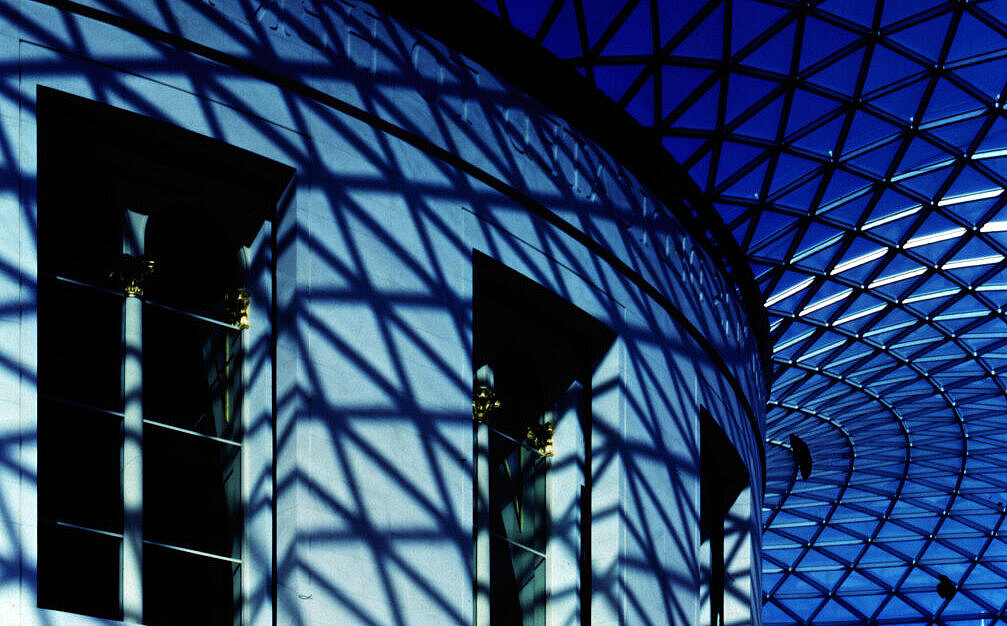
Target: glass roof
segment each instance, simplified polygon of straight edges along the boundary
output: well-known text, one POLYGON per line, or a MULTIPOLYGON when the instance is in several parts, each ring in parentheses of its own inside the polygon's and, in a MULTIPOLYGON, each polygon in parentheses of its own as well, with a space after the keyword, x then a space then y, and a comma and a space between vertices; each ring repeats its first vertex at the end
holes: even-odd
POLYGON ((568 63, 654 133, 705 192, 747 255, 765 300, 773 342, 773 377, 767 427, 768 480, 765 507, 764 560, 765 624, 990 623, 1007 616, 1007 546, 1001 530, 1007 510, 1007 457, 1004 453, 1007 367, 1007 260, 1007 89, 1007 1, 839 0, 796 2, 785 0, 477 0, 480 4, 568 63), (801 479, 790 451, 791 433, 808 443, 815 464, 808 480, 801 479), (949 600, 936 592, 941 575, 957 590, 949 600))

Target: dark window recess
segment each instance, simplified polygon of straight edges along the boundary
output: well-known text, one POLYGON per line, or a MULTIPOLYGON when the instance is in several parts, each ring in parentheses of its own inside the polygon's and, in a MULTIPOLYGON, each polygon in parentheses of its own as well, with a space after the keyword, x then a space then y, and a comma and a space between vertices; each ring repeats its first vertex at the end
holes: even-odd
MULTIPOLYGON (((555 420, 557 403, 571 401, 567 390, 577 383, 589 388, 592 371, 615 339, 611 330, 559 296, 477 251, 473 256, 474 278, 474 364, 477 372, 485 368, 492 372, 493 390, 502 406, 493 416, 488 427, 490 564, 490 623, 494 626, 536 626, 545 625, 547 588, 545 555, 550 523, 547 501, 548 457, 534 446, 530 433, 555 420)), ((581 511, 582 597, 590 598, 590 508, 581 511)), ((585 440, 586 467, 590 467, 590 411, 589 392, 580 394, 588 400, 577 405, 585 440)), ((582 497, 589 503, 590 473, 587 469, 582 497)), ((581 623, 590 623, 589 603, 581 608, 581 623)))
POLYGON ((728 513, 735 501, 749 483, 749 473, 736 449, 723 430, 706 409, 700 409, 700 464, 701 468, 700 485, 701 498, 700 507, 700 529, 702 542, 710 542, 710 562, 709 587, 711 616, 710 621, 711 626, 722 626, 724 621, 725 565, 724 542, 724 528, 728 513))
POLYGON ((225 302, 245 285, 240 249, 251 242, 274 210, 293 175, 290 169, 237 148, 146 118, 42 87, 38 93, 38 571, 38 606, 113 619, 124 619, 123 549, 123 535, 137 537, 139 524, 124 524, 123 491, 124 392, 133 384, 123 379, 125 350, 141 351, 143 466, 143 623, 154 625, 202 624, 228 626, 240 625, 242 516, 241 479, 242 336, 225 302), (141 250, 156 266, 145 286, 142 310, 129 306, 113 276, 124 250, 141 250), (132 347, 124 331, 131 316, 142 315, 142 340, 132 347), (147 219, 142 241, 134 241, 126 210, 147 219))
POLYGON ((121 350, 122 338, 122 296, 58 280, 54 275, 42 275, 39 282, 38 299, 38 320, 39 332, 38 355, 39 394, 43 396, 114 412, 122 412, 121 350))
POLYGON ((38 503, 40 519, 86 527, 94 530, 121 534, 123 525, 120 477, 121 419, 86 408, 66 404, 58 401, 41 399, 39 403, 39 438, 38 503))
POLYGON ((235 608, 240 603, 240 566, 227 561, 210 559, 158 546, 147 545, 144 552, 144 624, 151 626, 195 625, 199 624, 220 625, 240 623, 235 615, 235 608))
POLYGON ((40 523, 38 537, 38 606, 111 619, 122 619, 118 582, 120 567, 120 538, 50 523, 40 523))

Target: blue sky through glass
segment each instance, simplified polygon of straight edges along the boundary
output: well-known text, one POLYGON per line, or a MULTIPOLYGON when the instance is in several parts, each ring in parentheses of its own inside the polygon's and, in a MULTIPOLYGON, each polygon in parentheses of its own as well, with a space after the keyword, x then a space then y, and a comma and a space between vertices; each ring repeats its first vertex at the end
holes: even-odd
POLYGON ((561 58, 661 138, 666 149, 684 166, 720 214, 751 262, 770 318, 774 377, 767 417, 768 469, 764 543, 764 623, 974 623, 1007 617, 1007 543, 1000 535, 1007 509, 1007 464, 1001 458, 1005 409, 1007 266, 1007 122, 1004 118, 1007 69, 1007 7, 995 1, 788 2, 749 0, 674 1, 670 0, 481 0, 481 4, 561 58), (809 480, 800 480, 788 447, 793 432, 809 443, 816 467, 809 480), (949 577, 958 590, 950 601, 935 592, 940 575, 949 577))

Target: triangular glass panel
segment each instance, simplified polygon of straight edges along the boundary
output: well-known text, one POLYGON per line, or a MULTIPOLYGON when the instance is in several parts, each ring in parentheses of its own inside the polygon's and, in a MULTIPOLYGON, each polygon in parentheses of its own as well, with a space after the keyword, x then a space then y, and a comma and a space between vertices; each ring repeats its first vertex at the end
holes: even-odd
POLYGON ((780 153, 770 188, 770 194, 776 194, 781 188, 790 184, 820 167, 819 163, 811 160, 785 153, 780 153))
POLYGON ((926 88, 927 79, 916 81, 895 90, 871 97, 870 104, 884 112, 894 116, 903 123, 912 121, 915 117, 926 88))
MULTIPOLYGON (((670 39, 678 34, 681 29, 690 21, 701 7, 699 4, 663 3, 658 3, 658 25, 662 48, 667 45, 670 39)), ((646 1, 639 4, 646 6, 649 16, 651 4, 646 1)))
POLYGON ((872 322, 880 315, 884 315, 888 305, 880 299, 863 293, 855 300, 839 319, 833 321, 836 326, 847 332, 859 333, 868 322, 872 322))
POLYGON ((783 350, 796 347, 796 349, 803 350, 802 346, 806 344, 813 336, 818 331, 813 327, 798 321, 794 321, 778 339, 774 348, 774 355, 783 350))
POLYGON ((808 82, 816 84, 836 91, 846 96, 853 96, 858 76, 865 52, 862 48, 858 48, 807 78, 808 82))
POLYGON ((661 68, 662 76, 662 117, 666 116, 674 109, 704 81, 712 75, 711 71, 701 68, 665 66, 661 68))
POLYGON ((915 0, 912 2, 903 3, 895 2, 885 2, 884 9, 882 15, 882 26, 886 26, 917 14, 940 4, 942 4, 942 0, 915 0))
POLYGON ((868 566, 889 565, 897 565, 902 559, 881 548, 876 544, 872 544, 865 552, 859 562, 868 566))
POLYGON ((721 193, 726 197, 745 198, 758 198, 764 182, 765 175, 768 165, 768 160, 764 160, 752 170, 721 193))
POLYGON ((509 17, 512 24, 530 37, 534 37, 542 24, 547 14, 552 2, 516 2, 513 0, 509 0, 507 4, 509 17))
POLYGON ((701 188, 705 188, 713 181, 709 181, 711 159, 711 155, 707 151, 689 170, 689 175, 697 184, 701 188))
POLYGON ((764 590, 770 590, 783 578, 784 574, 781 572, 769 572, 768 567, 763 569, 762 578, 762 585, 764 590))
POLYGON ((495 0, 475 0, 479 5, 490 11, 499 17, 500 13, 497 4, 495 0))
MULTIPOLYGON (((852 571, 839 588, 839 593, 842 594, 849 592, 858 592, 854 594, 850 593, 851 597, 855 595, 859 599, 863 593, 872 591, 881 592, 886 590, 874 580, 857 571, 852 571)), ((868 616, 874 609, 869 609, 868 616)))
POLYGON ((642 70, 644 66, 631 65, 627 66, 619 65, 595 65, 594 70, 595 84, 603 92, 615 101, 619 101, 632 83, 642 70))
POLYGON ((896 137, 900 132, 898 127, 863 110, 857 110, 847 134, 847 139, 844 151, 854 151, 865 145, 880 144, 885 140, 896 137))
MULTIPOLYGON (((724 22, 724 16, 723 5, 719 5, 673 49, 672 54, 676 55, 712 59, 718 59, 722 57, 724 22)), ((677 4, 663 7, 667 10, 678 11, 677 4)))
POLYGON ((803 89, 796 89, 793 93, 791 108, 789 114, 786 132, 788 139, 804 129, 804 127, 836 110, 840 106, 839 102, 813 93, 803 89))
POLYGON ((728 227, 732 228, 737 225, 736 221, 743 217, 746 218, 756 210, 742 204, 733 204, 729 202, 716 202, 714 205, 720 217, 728 227))
MULTIPOLYGON (((800 574, 798 565, 794 573, 792 573, 790 579, 786 582, 786 586, 788 594, 806 594, 810 596, 823 596, 823 589, 815 585, 809 581, 800 574)), ((821 600, 814 600, 813 606, 820 604, 821 600)), ((802 609, 798 614, 805 614, 802 609)))
POLYGON ((951 172, 951 164, 927 173, 899 180, 898 185, 908 190, 917 194, 928 201, 935 202, 937 198, 935 197, 942 185, 944 185, 951 172))
POLYGON ((775 82, 747 76, 740 74, 732 74, 729 78, 729 87, 726 111, 726 121, 733 122, 736 117, 749 112, 748 109, 752 107, 760 100, 765 97, 775 88, 780 85, 775 82))
MULTIPOLYGON (((945 610, 950 615, 990 615, 991 612, 989 607, 983 607, 977 604, 965 593, 956 593, 950 600, 945 610)), ((996 606, 996 610, 994 614, 1000 613, 1003 600, 996 606)))
POLYGON ((662 143, 665 148, 675 159, 678 163, 682 163, 690 159, 701 146, 705 143, 706 139, 691 137, 673 135, 662 138, 662 143))
POLYGON ((918 350, 927 350, 945 340, 945 335, 937 329, 929 325, 919 325, 906 335, 900 339, 900 344, 898 347, 907 351, 918 350))
POLYGON ((940 201, 941 206, 948 206, 955 205, 953 210, 957 214, 959 210, 966 209, 962 205, 967 204, 974 200, 981 200, 989 198, 999 200, 999 194, 1005 191, 997 183, 973 167, 967 166, 961 170, 940 201))
MULTIPOLYGON (((602 51, 604 55, 646 55, 653 53, 653 43, 651 38, 650 17, 650 8, 648 3, 640 2, 602 51)), ((530 3, 534 4, 547 4, 545 3, 530 3)))
MULTIPOLYGON (((831 589, 842 579, 845 574, 845 570, 841 569, 820 569, 808 571, 806 575, 815 582, 827 589, 831 589)), ((835 600, 830 603, 836 605, 835 600)), ((819 613, 820 618, 823 613, 819 613)))
POLYGON ((833 599, 827 602, 822 608, 816 617, 816 621, 823 621, 843 623, 863 623, 866 618, 862 613, 861 615, 856 607, 856 599, 851 598, 843 601, 848 603, 846 607, 837 599, 833 599), (850 609, 858 612, 854 613, 850 609))
POLYGON ((904 241, 906 231, 914 224, 924 210, 920 204, 914 203, 912 199, 890 188, 886 188, 870 218, 865 222, 864 227, 870 233, 894 244, 904 241))
POLYGON ((980 229, 984 237, 993 240, 1001 246, 1007 246, 1007 207, 1001 207, 997 212, 986 219, 980 229))
POLYGON ((816 251, 808 256, 802 256, 800 260, 794 263, 798 266, 808 268, 816 272, 823 273, 827 273, 833 264, 833 258, 839 250, 839 243, 816 251))
POLYGON ((948 296, 954 300, 941 312, 941 316, 951 316, 968 315, 973 319, 980 317, 985 317, 989 314, 989 310, 987 306, 976 298, 974 294, 968 292, 964 292, 958 296, 948 296))
POLYGON ((963 12, 947 59, 952 62, 992 51, 1003 46, 1003 37, 970 13, 963 12))
POLYGON ((916 73, 922 71, 923 67, 883 45, 875 45, 872 56, 870 67, 864 86, 863 94, 868 97, 875 91, 901 81, 916 73))
POLYGON ((964 245, 946 265, 950 265, 950 267, 942 267, 943 270, 951 269, 955 269, 961 264, 959 262, 978 259, 985 259, 991 257, 998 256, 1002 259, 1002 255, 985 241, 979 238, 973 237, 964 245))
POLYGON ((1007 147, 1007 119, 1001 116, 996 116, 993 125, 982 140, 975 152, 976 156, 981 158, 984 154, 1000 156, 996 153, 1007 147))
POLYGON ((835 169, 830 179, 826 190, 821 199, 819 212, 824 212, 829 210, 831 204, 851 200, 851 196, 857 192, 863 190, 870 185, 871 181, 860 176, 839 169, 835 169))
MULTIPOLYGON (((593 46, 612 22, 622 7, 624 3, 610 0, 582 0, 584 18, 589 45, 593 46)), ((645 35, 650 32, 649 28, 639 34, 645 35)))
POLYGON ((721 144, 721 147, 718 164, 717 181, 718 186, 725 179, 753 161, 763 154, 763 151, 759 148, 739 143, 726 141, 721 144))
POLYGON ((1003 77, 1007 71, 1007 59, 1001 58, 957 68, 953 72, 976 87, 991 101, 997 97, 1003 85, 1003 77))
POLYGON ((743 64, 747 66, 783 74, 789 72, 791 55, 796 28, 795 24, 791 23, 786 26, 782 30, 742 59, 743 64))
POLYGON ((917 136, 911 140, 896 171, 898 175, 910 175, 929 166, 936 164, 946 163, 954 157, 922 136, 917 136))
MULTIPOLYGON (((883 603, 887 600, 889 596, 887 592, 875 594, 857 594, 856 599, 856 608, 869 618, 877 613, 883 603)), ((880 589, 879 585, 874 587, 880 589)))
MULTIPOLYGON (((835 350, 848 341, 846 337, 830 331, 822 331, 818 335, 810 344, 806 344, 802 350, 802 356, 827 350, 835 350)), ((824 281, 822 286, 816 294, 812 297, 811 302, 817 301, 821 299, 825 299, 837 292, 841 295, 845 290, 836 288, 834 284, 830 285, 828 281, 824 281)))
POLYGON ((812 17, 808 17, 805 22, 804 37, 802 43, 800 67, 801 73, 858 38, 855 34, 845 29, 837 27, 825 21, 812 17))
POLYGON ((805 211, 809 210, 814 197, 821 182, 820 178, 813 178, 808 181, 798 186, 788 190, 781 196, 773 200, 783 206, 805 211))
POLYGON ((872 190, 871 192, 858 195, 846 202, 837 205, 829 209, 827 213, 822 216, 822 219, 832 222, 836 222, 847 226, 852 230, 858 229, 861 222, 867 209, 875 194, 872 190))
POLYGON ((787 10, 753 0, 732 0, 731 56, 735 54, 752 40, 763 33, 776 21, 787 15, 787 10))
POLYGON ((635 119, 645 126, 653 126, 656 122, 655 118, 654 99, 654 83, 653 76, 648 78, 626 106, 626 111, 635 119))
POLYGON ((783 96, 777 98, 735 129, 735 134, 753 137, 770 141, 775 141, 782 111, 783 103, 783 96))
POLYGON ((888 35, 891 39, 911 49, 921 55, 935 62, 940 58, 940 54, 951 19, 951 11, 900 30, 895 31, 888 35))
POLYGON ((954 146, 959 147, 959 151, 963 153, 967 147, 971 144, 987 119, 985 115, 978 116, 955 122, 927 128, 928 133, 954 146))
POLYGON ((675 127, 684 128, 711 129, 717 125, 717 116, 720 87, 720 81, 718 81, 704 94, 699 97, 696 101, 686 112, 676 119, 670 121, 675 127))
POLYGON ((766 306, 774 306, 775 304, 788 301, 796 296, 802 297, 806 295, 806 291, 814 285, 814 279, 802 273, 786 271, 776 285, 771 296, 768 297, 766 306))
POLYGON ((865 284, 883 268, 890 254, 886 247, 879 247, 876 243, 863 241, 863 245, 856 245, 860 243, 855 241, 855 245, 850 247, 832 270, 832 273, 840 275, 846 280, 851 280, 856 283, 865 284))
POLYGON ((558 15, 551 27, 543 42, 544 47, 560 58, 577 58, 583 56, 583 52, 580 42, 576 15, 572 0, 567 0, 560 10, 558 15))
POLYGON ((798 262, 802 259, 816 252, 826 248, 834 248, 842 239, 844 235, 844 231, 821 223, 816 221, 810 221, 807 225, 797 250, 792 260, 794 262, 798 262))
POLYGON ((793 145, 825 156, 831 156, 836 146, 845 117, 839 116, 831 121, 799 138, 793 140, 793 145))
POLYGON ((954 245, 965 235, 965 229, 952 222, 938 213, 934 212, 929 214, 922 225, 913 233, 910 239, 904 242, 904 247, 923 255, 931 261, 936 260, 947 248, 947 243, 954 245), (940 250, 934 253, 933 250, 940 250))
POLYGON ((955 266, 950 270, 945 270, 963 282, 974 287, 984 285, 991 276, 998 274, 1004 270, 1005 266, 1003 255, 997 255, 984 258, 975 258, 950 261, 946 266, 955 266))
POLYGON ((759 224, 750 246, 750 252, 756 252, 767 240, 776 240, 787 234, 788 241, 798 233, 797 227, 802 218, 791 214, 774 211, 768 208, 759 212, 759 224))
POLYGON ((1002 157, 990 158, 983 158, 975 162, 981 166, 987 168, 992 171, 993 176, 999 177, 998 184, 1005 179, 1007 179, 1007 156, 1000 156, 1002 157))
POLYGON ((949 80, 942 78, 938 82, 931 96, 922 120, 925 123, 981 109, 986 105, 955 85, 949 80))
POLYGON ((849 2, 849 0, 826 0, 815 7, 818 9, 826 11, 862 26, 870 26, 872 23, 875 6, 868 2, 849 2))
MULTIPOLYGON (((771 595, 763 606, 763 620, 767 623, 782 623, 780 624, 790 623, 801 618, 797 615, 784 609, 782 601, 774 599, 771 595)), ((773 587, 767 584, 764 589, 771 591, 773 587)))
POLYGON ((894 156, 901 143, 898 141, 891 141, 880 146, 851 158, 847 161, 850 165, 864 170, 868 173, 880 178, 887 172, 891 164, 894 156))
POLYGON ((1007 8, 999 3, 988 3, 984 8, 985 12, 1002 23, 1007 25, 1007 8))

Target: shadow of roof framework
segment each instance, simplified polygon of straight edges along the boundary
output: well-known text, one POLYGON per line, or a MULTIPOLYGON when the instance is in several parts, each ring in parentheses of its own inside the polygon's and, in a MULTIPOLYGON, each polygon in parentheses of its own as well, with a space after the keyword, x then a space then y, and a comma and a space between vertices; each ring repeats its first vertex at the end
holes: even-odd
POLYGON ((1000 530, 1007 512, 1007 463, 1002 461, 1007 333, 1003 308, 1007 303, 1007 121, 1004 114, 1007 68, 1007 6, 999 2, 718 0, 687 2, 668 0, 477 0, 479 4, 560 58, 657 136, 713 203, 748 257, 764 298, 773 346, 773 379, 767 419, 768 467, 764 540, 764 623, 860 624, 865 623, 1001 623, 1007 619, 1007 547, 1000 530), (800 480, 786 441, 795 432, 809 444, 816 469, 808 480, 800 480), (948 601, 935 592, 939 576, 948 575, 959 591, 948 601))
MULTIPOLYGON (((460 485, 471 485, 472 468, 457 444, 459 431, 471 433, 470 400, 471 306, 457 291, 443 258, 471 252, 442 207, 464 203, 488 215, 525 214, 538 199, 588 212, 588 203, 563 184, 529 199, 503 182, 521 173, 508 152, 494 149, 507 141, 497 117, 489 141, 468 137, 487 169, 451 159, 452 152, 422 138, 407 108, 395 106, 399 89, 413 87, 413 77, 404 71, 361 82, 352 102, 341 101, 308 84, 318 70, 313 62, 283 62, 286 75, 272 69, 276 53, 268 19, 240 25, 216 14, 208 3, 127 5, 111 0, 83 4, 51 0, 62 12, 18 11, 0 3, 0 29, 16 20, 22 56, 8 65, 9 75, 23 78, 0 87, 4 109, 14 101, 27 113, 35 106, 36 82, 79 76, 79 96, 120 105, 166 123, 184 119, 191 130, 218 139, 235 139, 297 169, 318 191, 311 206, 314 231, 289 228, 290 207, 281 205, 276 216, 275 250, 306 249, 329 281, 284 294, 305 324, 290 324, 291 310, 277 310, 277 325, 292 343, 340 355, 352 376, 333 376, 330 369, 305 364, 302 388, 275 386, 275 407, 260 406, 248 420, 245 439, 263 431, 276 437, 276 450, 290 450, 294 431, 275 415, 286 416, 308 403, 311 413, 298 427, 315 429, 322 443, 313 452, 338 460, 341 481, 303 471, 300 466, 250 476, 249 518, 269 511, 273 496, 302 488, 318 505, 311 523, 294 528, 298 541, 311 541, 314 561, 295 555, 278 539, 269 550, 251 553, 249 563, 263 570, 276 563, 278 584, 288 585, 288 573, 313 582, 314 597, 252 589, 250 612, 279 607, 275 615, 299 617, 302 601, 341 609, 343 618, 362 624, 423 623, 424 609, 441 616, 441 623, 468 624, 472 616, 430 579, 422 549, 434 546, 451 551, 464 581, 472 564, 471 527, 456 503, 460 485), (355 574, 374 580, 374 604, 348 594, 318 561, 360 554, 355 574), (186 40, 187 27, 233 38, 235 54, 186 40), (310 130, 330 132, 357 158, 326 159, 323 141, 310 141, 310 130), (400 157, 407 147, 432 156, 427 180, 405 167, 400 157), (387 451, 388 440, 413 444, 417 467, 405 469, 387 451), (415 319, 432 312, 447 315, 444 336, 418 331, 415 319), (385 282, 368 255, 379 251, 399 264, 395 280, 385 282), (326 312, 336 307, 358 311, 356 322, 341 328, 326 323, 326 312), (391 492, 416 515, 403 521, 387 514, 391 492), (130 33, 129 47, 103 46, 111 28, 130 33), (172 109, 179 82, 198 112, 172 109), (384 212, 367 205, 390 187, 395 190, 384 212), (233 130, 235 120, 254 116, 264 123, 233 130), (352 347, 365 331, 373 344, 365 352, 352 347), (418 362, 430 363, 425 379, 410 369, 418 362), (326 392, 359 387, 365 397, 326 392), (304 389, 321 390, 309 398, 298 397, 304 389), (342 549, 356 542, 359 552, 342 549), (407 235, 417 246, 404 246, 407 235)), ((687 525, 669 512, 690 512, 689 475, 696 443, 687 432, 676 433, 657 416, 670 415, 690 382, 676 365, 693 354, 673 352, 651 332, 665 311, 647 308, 641 292, 639 306, 655 317, 625 323, 620 336, 634 340, 625 350, 641 389, 659 390, 652 395, 625 388, 617 377, 601 381, 592 392, 595 399, 622 397, 642 419, 636 439, 596 424, 596 468, 620 465, 635 511, 613 506, 592 511, 595 521, 620 515, 627 535, 627 565, 594 575, 612 579, 639 571, 656 582, 655 589, 617 587, 595 594, 603 605, 620 608, 632 623, 659 624, 648 613, 654 592, 677 621, 687 620, 699 570, 699 561, 688 562, 689 575, 668 576, 670 553, 650 549, 661 540, 688 557, 693 555, 687 525)), ((36 291, 35 276, 6 261, 0 268, 20 288, 0 318, 35 314, 37 302, 17 299, 36 291)), ((33 467, 16 462, 36 443, 32 434, 0 438, 0 467, 33 482, 33 467)), ((29 196, 37 186, 31 168, 19 169, 11 133, 0 133, 3 185, 21 184, 29 196)), ((19 591, 35 592, 36 563, 13 550, 0 555, 0 569, 18 574, 19 591)), ((483 219, 480 234, 496 252, 523 259, 531 247, 499 234, 483 219)), ((560 230, 537 226, 525 233, 541 249, 566 252, 571 243, 560 230)), ((15 374, 29 387, 36 385, 34 363, 0 355, 0 374, 15 374)), ((582 283, 543 267, 530 276, 567 296, 582 283)), ((19 206, 28 254, 39 248, 31 199, 19 206)), ((0 502, 0 521, 9 539, 21 537, 19 511, 0 502)), ((271 348, 265 335, 247 350, 250 364, 267 361, 271 348)), ((494 109, 507 95, 503 89, 482 88, 477 105, 494 109)), ((596 309, 622 315, 606 286, 594 293, 596 309)), ((569 276, 587 276, 601 256, 570 261, 569 276)), ((351 82, 358 70, 346 64, 325 79, 351 82)), ((408 58, 407 43, 393 32, 388 42, 400 58, 408 58)), ((449 126, 448 113, 438 109, 430 116, 440 128, 449 126)), ((61 618, 43 611, 37 623, 60 624, 61 618)), ((249 385, 266 375, 254 368, 249 385)), ((735 391, 722 379, 721 396, 735 391)))

